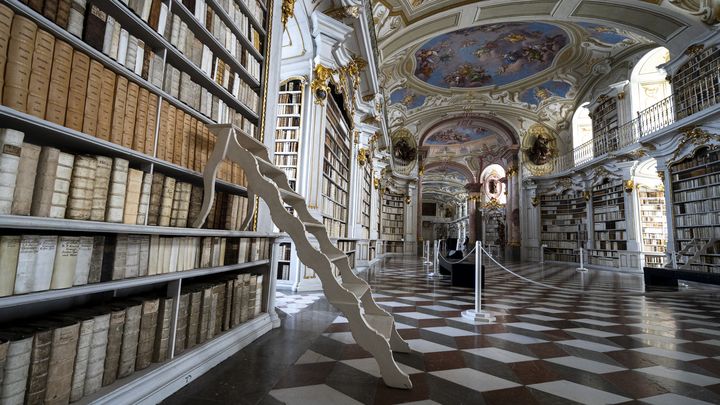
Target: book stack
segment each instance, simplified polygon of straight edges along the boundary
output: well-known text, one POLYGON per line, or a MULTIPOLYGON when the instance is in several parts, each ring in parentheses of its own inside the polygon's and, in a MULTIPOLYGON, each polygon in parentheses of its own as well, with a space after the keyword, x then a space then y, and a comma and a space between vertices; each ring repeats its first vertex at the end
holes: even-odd
POLYGON ((185 271, 200 268, 209 268, 268 259, 270 243, 265 238, 237 238, 142 235, 121 235, 108 236, 40 235, 0 235, 0 297, 54 289, 59 289, 101 282, 185 271))
POLYGON ((263 275, 242 274, 225 276, 216 280, 184 286, 179 299, 179 308, 175 341, 175 353, 179 354, 207 341, 220 334, 258 316, 262 310, 263 275))

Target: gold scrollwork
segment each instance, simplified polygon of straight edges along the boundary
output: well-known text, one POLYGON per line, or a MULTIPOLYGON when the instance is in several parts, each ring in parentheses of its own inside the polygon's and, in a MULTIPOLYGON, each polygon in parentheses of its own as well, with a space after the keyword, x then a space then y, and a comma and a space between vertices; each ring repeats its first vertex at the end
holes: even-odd
POLYGON ((281 20, 284 27, 285 27, 290 18, 294 18, 294 8, 296 0, 283 0, 281 8, 282 13, 281 16, 281 20))
POLYGON ((380 182, 379 178, 374 178, 373 181, 373 185, 376 190, 379 189, 380 183, 380 182))
POLYGON ((410 196, 406 196, 405 198, 405 202, 408 206, 411 202, 412 201, 410 196))
POLYGON ((340 7, 329 10, 324 13, 334 19, 341 20, 345 18, 358 18, 360 11, 360 6, 348 6, 344 7, 340 7))
POLYGON ((712 134, 702 128, 696 127, 693 128, 687 127, 680 130, 684 133, 683 138, 676 150, 670 162, 675 162, 678 158, 686 145, 691 144, 699 146, 710 143, 712 139, 717 141, 720 136, 717 134, 712 134))
POLYGON ((358 151, 358 163, 361 167, 363 166, 371 160, 370 153, 370 151, 366 148, 360 148, 358 151))
POLYGON ((635 189, 635 184, 633 180, 625 180, 624 183, 624 187, 626 192, 630 193, 631 192, 635 189))
POLYGON ((536 207, 540 204, 540 200, 538 196, 536 196, 532 198, 531 202, 534 207, 536 207))
POLYGON ((583 191, 582 194, 583 197, 586 202, 590 200, 591 196, 591 192, 589 191, 583 191))
POLYGON ((313 80, 311 83, 311 88, 315 98, 315 103, 318 104, 323 105, 328 96, 329 92, 330 92, 329 81, 333 79, 333 75, 336 71, 319 63, 314 70, 313 80))

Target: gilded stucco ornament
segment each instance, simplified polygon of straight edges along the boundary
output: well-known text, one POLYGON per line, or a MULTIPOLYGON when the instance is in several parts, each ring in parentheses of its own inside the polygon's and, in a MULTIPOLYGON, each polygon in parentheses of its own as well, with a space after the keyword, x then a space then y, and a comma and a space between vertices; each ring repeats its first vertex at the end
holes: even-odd
POLYGON ((286 27, 287 23, 289 19, 294 17, 294 8, 296 0, 283 0, 281 8, 281 20, 284 27, 286 27))
POLYGON ((324 103, 327 98, 330 91, 329 81, 334 80, 333 77, 335 70, 327 67, 321 64, 317 64, 314 70, 313 79, 311 83, 311 89, 315 97, 315 103, 317 104, 324 105, 324 103))
POLYGON ((706 145, 720 141, 720 136, 717 134, 713 134, 699 127, 695 127, 693 128, 684 128, 680 130, 684 133, 682 140, 678 146, 670 162, 669 163, 677 161, 681 156, 686 146, 689 145, 701 146, 706 145))
POLYGON ((591 196, 591 192, 589 191, 583 191, 582 194, 583 197, 586 202, 590 200, 591 196))
POLYGON ((671 3, 687 11, 691 14, 699 17, 705 23, 713 25, 720 22, 720 0, 670 0, 671 3))
POLYGON ((340 7, 329 10, 325 12, 326 15, 337 20, 341 20, 347 18, 358 18, 361 10, 360 6, 347 6, 345 7, 340 7))
POLYGON ((624 187, 626 192, 628 193, 632 192, 635 188, 635 185, 633 180, 625 180, 624 183, 624 187))
POLYGON ((537 196, 536 196, 531 199, 532 206, 537 207, 539 205, 540 201, 539 197, 537 196))
POLYGON ((358 165, 363 166, 367 163, 371 161, 370 151, 366 148, 360 148, 358 151, 358 165))

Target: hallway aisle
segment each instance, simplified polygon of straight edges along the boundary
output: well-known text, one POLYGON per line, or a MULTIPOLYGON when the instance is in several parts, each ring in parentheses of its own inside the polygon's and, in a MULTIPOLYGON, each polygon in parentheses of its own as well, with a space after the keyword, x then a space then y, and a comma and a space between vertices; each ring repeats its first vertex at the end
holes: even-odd
MULTIPOLYGON (((172 404, 387 404, 411 403, 444 404, 621 403, 634 400, 652 404, 720 403, 720 300, 717 296, 648 298, 625 296, 585 296, 543 288, 513 278, 493 265, 488 266, 484 308, 496 314, 497 324, 476 326, 461 321, 460 312, 473 307, 472 290, 451 287, 447 281, 425 279, 422 264, 414 257, 391 257, 369 274, 376 300, 396 317, 400 334, 409 342, 414 353, 394 355, 411 377, 415 388, 409 391, 390 389, 382 383, 374 360, 353 341, 347 322, 322 299, 294 317, 284 319, 282 329, 273 331, 166 401, 172 404), (271 388, 268 395, 260 393, 271 388)), ((637 291, 642 287, 642 276, 592 270, 582 275, 569 266, 545 265, 542 269, 536 264, 512 268, 525 276, 570 289, 637 291)))

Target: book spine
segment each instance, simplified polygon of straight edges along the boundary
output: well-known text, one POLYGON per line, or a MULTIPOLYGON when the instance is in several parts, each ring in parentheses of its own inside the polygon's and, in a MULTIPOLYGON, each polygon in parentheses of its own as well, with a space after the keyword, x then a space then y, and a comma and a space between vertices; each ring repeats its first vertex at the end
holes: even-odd
POLYGON ((152 173, 145 173, 143 177, 138 209, 138 214, 136 220, 136 224, 141 225, 145 225, 149 208, 151 188, 154 174, 152 173))
POLYGON ((18 262, 20 249, 21 239, 20 235, 4 235, 0 237, 0 297, 5 296, 12 295, 13 293, 15 283, 16 271, 18 267, 18 262))
POLYGON ((127 235, 127 248, 124 272, 124 278, 133 278, 138 277, 140 266, 140 255, 141 245, 144 239, 143 235, 127 235))
POLYGON ((31 357, 32 346, 34 338, 31 336, 29 337, 16 340, 11 340, 8 346, 3 379, 2 386, 0 386, 0 403, 5 404, 22 404, 25 397, 31 357))
POLYGON ((121 75, 116 76, 115 100, 114 98, 113 114, 110 141, 118 145, 122 145, 124 125, 126 110, 128 87, 128 79, 121 75))
POLYGON ((25 404, 41 404, 44 402, 47 386, 50 357, 52 346, 52 329, 46 329, 35 332, 32 347, 31 358, 28 373, 25 404))
POLYGON ((6 215, 11 213, 13 198, 18 172, 18 168, 20 160, 24 135, 22 132, 11 129, 0 129, 0 215, 6 215))
POLYGON ((69 81, 69 91, 67 95, 67 115, 65 121, 65 126, 78 131, 82 131, 84 119, 84 109, 88 86, 88 81, 90 65, 90 58, 86 55, 80 52, 74 52, 72 63, 72 69, 69 81))
POLYGON ((39 146, 27 143, 23 143, 18 168, 18 173, 23 173, 22 176, 17 177, 11 210, 11 215, 30 215, 31 208, 34 192, 34 187, 37 174, 38 161, 41 149, 39 146))
POLYGON ((99 390, 102 385, 105 361, 108 344, 108 337, 111 315, 107 314, 99 315, 94 318, 93 330, 88 357, 88 362, 82 396, 87 396, 99 390))
POLYGON ((125 309, 119 309, 112 312, 110 317, 107 338, 107 347, 104 362, 104 370, 102 374, 102 386, 108 385, 114 382, 117 378, 121 351, 121 347, 123 339, 123 332, 125 321, 125 309))
POLYGON ((132 374, 135 370, 135 366, 142 313, 142 304, 129 306, 126 311, 125 327, 123 333, 118 372, 118 378, 123 378, 132 374))
POLYGON ((90 61, 84 113, 82 132, 86 133, 93 136, 97 136, 98 114, 99 114, 103 81, 103 67, 101 63, 95 60, 90 61))
POLYGON ((141 370, 149 366, 152 360, 153 350, 158 323, 159 299, 145 300, 142 306, 142 315, 140 327, 140 332, 135 369, 141 370))
POLYGON ((161 226, 170 226, 170 222, 172 211, 173 201, 175 200, 174 196, 176 187, 176 182, 174 178, 169 177, 165 177, 165 181, 163 187, 161 202, 160 207, 158 225, 161 226))
POLYGON ((179 309, 177 315, 177 323, 175 339, 174 352, 177 355, 181 354, 186 348, 188 331, 190 297, 190 293, 184 293, 180 295, 179 309))
POLYGON ((79 249, 77 257, 77 263, 73 282, 73 286, 78 286, 87 284, 89 278, 93 256, 94 237, 90 236, 81 236, 79 239, 79 249))
POLYGON ((57 405, 69 403, 70 395, 72 384, 73 366, 76 358, 80 324, 76 322, 70 325, 57 328, 53 333, 52 346, 48 371, 48 378, 45 399, 44 403, 50 405, 57 405))
POLYGON ((32 57, 34 50, 34 44, 37 28, 36 24, 24 17, 16 14, 13 18, 12 23, 7 51, 2 104, 21 112, 27 112, 27 99, 32 63, 32 57))
POLYGON ((95 221, 104 221, 105 215, 113 163, 113 159, 103 156, 95 156, 96 168, 94 174, 91 209, 89 219, 95 221))
POLYGON ((150 235, 150 243, 148 263, 148 275, 153 275, 158 274, 159 267, 160 263, 160 235, 150 235))
POLYGON ((128 181, 129 161, 122 159, 116 157, 113 161, 113 166, 106 207, 106 214, 105 218, 106 222, 110 222, 121 223, 123 219, 123 214, 126 190, 128 181))
POLYGON ((91 218, 94 193, 96 170, 97 172, 98 161, 95 157, 78 155, 75 159, 75 162, 72 173, 66 215, 67 219, 88 220, 91 218))
POLYGON ((139 267, 138 276, 141 277, 147 276, 149 273, 149 260, 150 240, 150 236, 144 235, 141 239, 139 258, 139 267))
POLYGON ((139 86, 133 82, 129 82, 127 89, 127 96, 126 101, 125 116, 123 120, 123 128, 122 132, 121 145, 127 148, 132 148, 136 124, 139 90, 139 86))
POLYGON ((117 235, 115 239, 115 245, 111 280, 117 280, 125 278, 127 263, 127 257, 129 246, 129 235, 117 235))
POLYGON ((94 328, 95 319, 93 318, 83 320, 80 324, 79 334, 77 348, 77 355, 75 361, 72 377, 70 396, 68 401, 73 402, 82 398, 87 374, 94 328))
POLYGON ((58 243, 58 237, 49 235, 41 235, 38 239, 39 242, 37 252, 37 256, 34 263, 33 276, 33 282, 32 291, 42 291, 50 289, 52 278, 52 276, 58 243))
POLYGON ((152 181, 149 204, 148 213, 147 225, 158 225, 161 203, 163 192, 163 186, 165 181, 165 177, 162 173, 153 173, 152 181))
MULTIPOLYGON (((174 308, 174 298, 164 298, 159 300, 159 305, 155 338, 153 346, 152 359, 153 362, 162 362, 167 359, 169 338, 172 316, 172 312, 174 308)), ((178 314, 178 316, 182 316, 182 314, 178 314)))
POLYGON ((88 273, 88 283, 96 283, 101 281, 102 270, 104 261, 105 247, 105 236, 99 235, 95 235, 93 237, 92 258, 91 256, 90 267, 88 273))
POLYGON ((72 3, 68 21, 67 30, 72 34, 81 39, 82 35, 86 10, 86 0, 73 0, 72 3))
POLYGON ((75 276, 75 270, 77 266, 77 261, 79 252, 80 240, 80 236, 60 236, 58 241, 52 274, 50 288, 55 289, 68 288, 72 286, 75 276))
POLYGON ((51 200, 51 204, 48 216, 52 218, 65 218, 67 204, 75 157, 69 153, 60 152, 58 156, 58 161, 51 200))
POLYGON ((112 70, 105 68, 102 75, 102 83, 98 113, 98 120, 96 126, 96 136, 101 139, 110 141, 112 130, 112 123, 114 108, 114 100, 116 76, 112 70))
POLYGON ((187 312, 189 313, 187 327, 187 334, 186 347, 189 349, 193 347, 198 343, 198 339, 202 298, 202 291, 195 291, 190 294, 189 306, 187 312))
POLYGON ((0 101, 2 101, 2 89, 4 86, 5 66, 7 61, 8 45, 11 33, 11 28, 14 12, 8 7, 4 5, 0 5, 0 101))
POLYGON ((53 61, 48 92, 48 98, 46 110, 45 119, 59 125, 65 125, 68 96, 72 66, 73 52, 72 46, 65 42, 60 40, 56 40, 53 55, 53 61))
POLYGON ((127 186, 125 196, 123 215, 123 223, 128 224, 136 224, 138 215, 140 198, 142 189, 143 177, 144 173, 140 170, 133 169, 129 169, 128 173, 127 186))
POLYGON ((43 30, 38 30, 36 34, 34 48, 27 99, 27 113, 39 118, 44 119, 46 115, 46 111, 53 59, 55 41, 55 37, 51 34, 43 30))

